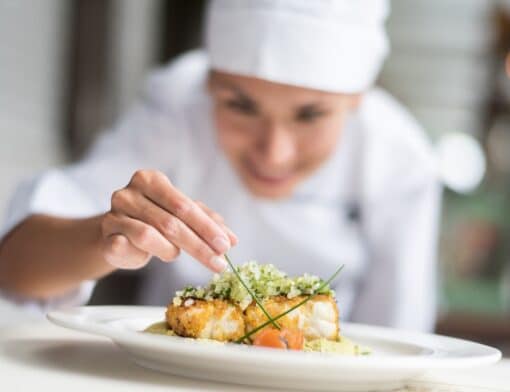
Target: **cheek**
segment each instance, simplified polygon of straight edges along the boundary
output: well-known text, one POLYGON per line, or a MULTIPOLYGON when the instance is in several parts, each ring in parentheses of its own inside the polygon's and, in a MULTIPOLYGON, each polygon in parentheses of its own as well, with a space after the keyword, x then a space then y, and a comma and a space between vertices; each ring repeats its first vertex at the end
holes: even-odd
POLYGON ((256 141, 253 136, 257 133, 250 131, 250 127, 253 127, 253 125, 242 119, 236 118, 239 117, 221 109, 217 109, 214 113, 214 119, 217 135, 218 143, 228 157, 233 158, 240 157, 256 143, 256 141))
POLYGON ((343 118, 339 118, 334 121, 328 121, 327 123, 321 124, 307 130, 304 135, 300 140, 299 149, 301 160, 300 165, 308 167, 316 167, 329 158, 336 148, 341 137, 343 126, 343 118))

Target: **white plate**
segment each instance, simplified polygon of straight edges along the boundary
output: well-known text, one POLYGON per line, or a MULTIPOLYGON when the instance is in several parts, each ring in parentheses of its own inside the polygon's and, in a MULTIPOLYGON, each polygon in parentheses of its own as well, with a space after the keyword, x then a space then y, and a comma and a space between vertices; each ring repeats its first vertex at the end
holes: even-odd
POLYGON ((164 319, 164 307, 114 306, 82 307, 48 313, 49 320, 60 326, 105 336, 111 339, 130 356, 132 360, 144 367, 186 377, 250 385, 292 389, 351 391, 399 388, 408 380, 418 376, 431 369, 451 369, 468 368, 495 363, 501 358, 501 353, 492 347, 454 338, 355 324, 341 323, 342 335, 374 350, 372 355, 354 357, 331 354, 296 352, 231 344, 223 345, 210 344, 177 337, 139 333, 148 325, 164 319))

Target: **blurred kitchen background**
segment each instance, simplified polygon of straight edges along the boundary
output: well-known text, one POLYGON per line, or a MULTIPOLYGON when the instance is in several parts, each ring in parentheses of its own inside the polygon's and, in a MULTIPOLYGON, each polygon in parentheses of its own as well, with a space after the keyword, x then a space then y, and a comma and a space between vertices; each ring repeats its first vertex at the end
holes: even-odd
MULTIPOLYGON (((379 82, 408 107, 426 129, 434 143, 440 146, 445 136, 458 133, 470 135, 478 142, 486 162, 485 176, 477 187, 454 187, 445 191, 440 258, 440 283, 441 312, 437 328, 440 333, 470 338, 496 345, 510 352, 510 58, 510 2, 490 0, 392 0, 392 14, 387 24, 392 44, 392 51, 379 82)), ((95 137, 132 104, 148 71, 186 50, 200 45, 202 16, 205 2, 200 0, 0 0, 0 195, 0 210, 4 212, 9 197, 19 180, 46 168, 79 159, 95 137)), ((93 303, 129 303, 138 283, 137 276, 131 273, 117 273, 101 282, 92 298, 93 303)), ((483 159, 462 143, 446 149, 445 166, 457 165, 457 176, 475 177, 483 171, 483 159)), ((0 326, 26 316, 10 305, 0 303, 0 326)))

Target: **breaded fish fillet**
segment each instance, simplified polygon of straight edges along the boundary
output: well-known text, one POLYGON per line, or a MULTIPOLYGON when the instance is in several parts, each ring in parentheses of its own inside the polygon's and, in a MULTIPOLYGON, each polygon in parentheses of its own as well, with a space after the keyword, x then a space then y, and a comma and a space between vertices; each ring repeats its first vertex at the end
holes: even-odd
MULTIPOLYGON (((339 332, 339 317, 337 305, 334 298, 328 295, 318 295, 276 322, 282 327, 302 329, 306 340, 321 338, 325 338, 331 340, 336 340, 339 332)), ((274 317, 284 312, 300 302, 307 297, 301 296, 290 299, 283 296, 277 296, 263 300, 262 303, 269 314, 274 317)), ((247 332, 266 322, 267 318, 257 304, 253 303, 244 311, 244 320, 247 332)))
POLYGON ((169 326, 175 333, 181 336, 195 338, 212 339, 220 341, 233 341, 242 337, 245 332, 245 326, 242 312, 239 307, 223 300, 215 299, 210 301, 194 299, 188 299, 178 306, 171 304, 168 307, 166 313, 166 319, 169 326))
MULTIPOLYGON (((266 322, 267 318, 257 305, 253 303, 243 312, 238 306, 224 300, 215 299, 210 301, 191 299, 187 299, 180 305, 170 304, 167 309, 166 317, 169 327, 179 335, 187 337, 213 339, 223 341, 234 341, 240 338, 247 332, 266 322)), ((334 298, 328 295, 317 295, 305 304, 278 320, 280 326, 288 328, 298 328, 303 330, 306 339, 326 338, 332 340, 336 340, 339 332, 338 310, 334 298)), ((263 305, 271 316, 276 316, 289 309, 307 297, 301 296, 290 299, 284 296, 276 296, 263 300, 263 305)))

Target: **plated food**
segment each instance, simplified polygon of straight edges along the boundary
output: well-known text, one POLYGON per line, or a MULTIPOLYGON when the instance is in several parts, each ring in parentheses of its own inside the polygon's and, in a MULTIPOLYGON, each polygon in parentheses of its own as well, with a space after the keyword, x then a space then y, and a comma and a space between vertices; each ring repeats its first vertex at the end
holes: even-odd
POLYGON ((332 352, 355 355, 368 354, 369 352, 340 335, 339 314, 334 292, 329 285, 329 281, 325 281, 316 276, 307 274, 291 278, 271 264, 259 264, 253 261, 215 275, 205 287, 188 286, 177 292, 167 307, 164 322, 154 324, 147 328, 144 332, 164 334, 206 341, 226 343, 236 343, 277 348, 310 351, 332 352))
MULTIPOLYGON (((86 306, 56 310, 48 314, 49 320, 60 326, 105 337, 112 340, 125 356, 141 366, 154 370, 188 378, 232 383, 274 389, 279 388, 287 390, 341 391, 394 390, 408 384, 409 380, 435 368, 443 372, 453 369, 468 369, 497 362, 502 354, 496 349, 476 343, 448 337, 403 330, 342 322, 340 326, 342 338, 340 346, 346 344, 345 336, 373 349, 372 354, 363 356, 270 349, 265 349, 213 340, 201 340, 176 336, 157 335, 139 332, 149 325, 162 320, 167 309, 163 307, 131 306, 86 306)), ((165 319, 159 326, 159 332, 172 334, 165 319)), ((323 338, 312 342, 326 342, 337 343, 323 338)), ((76 355, 84 352, 86 360, 86 350, 78 349, 76 355)), ((115 349, 106 344, 104 350, 115 349)), ((313 347, 314 351, 321 347, 313 347)))

